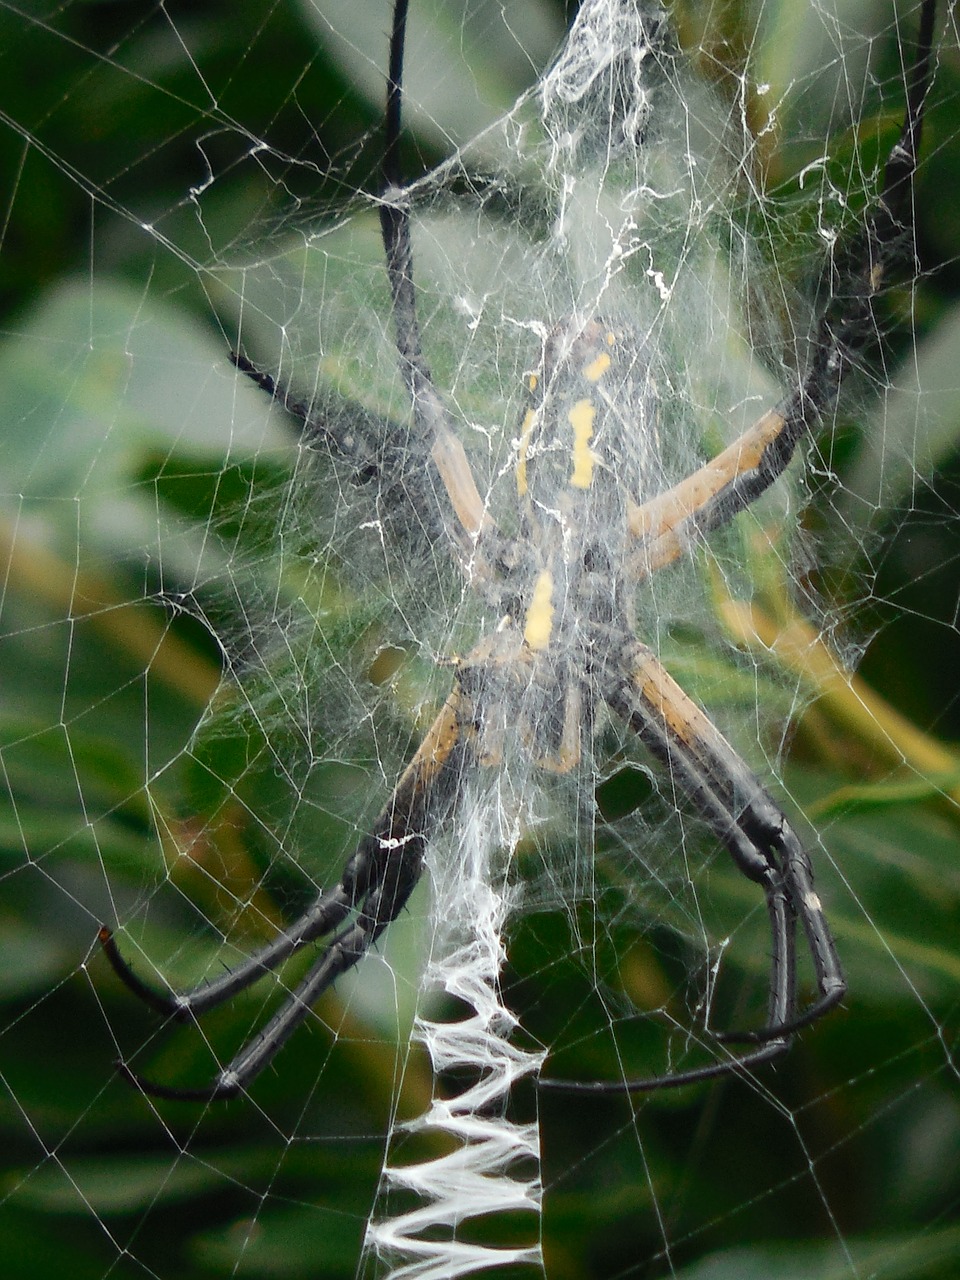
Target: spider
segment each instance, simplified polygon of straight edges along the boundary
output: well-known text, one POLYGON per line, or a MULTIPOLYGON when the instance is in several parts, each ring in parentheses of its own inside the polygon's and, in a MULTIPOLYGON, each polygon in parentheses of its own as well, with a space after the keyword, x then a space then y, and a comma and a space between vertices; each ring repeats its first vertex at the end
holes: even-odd
MULTIPOLYGON (((468 585, 495 610, 500 623, 455 664, 452 689, 381 813, 345 866, 341 879, 268 944, 232 970, 186 994, 160 994, 142 981, 122 957, 108 927, 99 932, 107 959, 126 986, 159 1013, 189 1020, 230 999, 311 942, 326 943, 306 976, 264 1028, 204 1088, 178 1088, 146 1080, 121 1062, 118 1068, 144 1092, 158 1097, 206 1101, 236 1096, 271 1061, 326 989, 363 957, 404 907, 421 875, 429 831, 455 808, 466 770, 498 761, 507 731, 516 732, 538 766, 563 773, 575 767, 598 712, 606 705, 674 777, 742 874, 761 888, 769 919, 772 952, 766 1024, 759 1030, 718 1035, 717 1042, 747 1046, 707 1065, 661 1077, 607 1081, 542 1080, 540 1085, 591 1091, 648 1091, 752 1070, 786 1052, 796 1032, 835 1008, 846 990, 840 959, 816 891, 810 859, 778 805, 708 718, 675 682, 635 631, 635 594, 653 573, 674 563, 705 534, 727 523, 773 484, 836 397, 842 380, 871 332, 872 301, 910 237, 912 190, 931 69, 935 0, 923 0, 917 55, 909 75, 905 122, 885 165, 879 194, 858 235, 836 258, 830 299, 814 330, 809 362, 793 390, 723 451, 684 479, 640 505, 628 489, 619 461, 625 432, 643 428, 612 411, 606 391, 628 357, 617 331, 596 317, 562 322, 546 337, 539 370, 528 378, 529 403, 520 426, 515 473, 519 535, 506 537, 486 509, 444 399, 434 383, 422 350, 413 276, 410 216, 400 173, 401 87, 408 0, 395 0, 390 46, 380 216, 400 370, 412 407, 412 439, 423 468, 415 502, 431 507, 430 528, 448 543, 468 585), (795 951, 798 921, 816 973, 816 996, 805 1008, 798 1008, 795 951), (595 531, 610 528, 615 515, 619 539, 595 531)), ((337 435, 269 374, 235 353, 234 364, 313 433, 323 435, 360 465, 384 468, 386 456, 362 458, 358 441, 337 435)))

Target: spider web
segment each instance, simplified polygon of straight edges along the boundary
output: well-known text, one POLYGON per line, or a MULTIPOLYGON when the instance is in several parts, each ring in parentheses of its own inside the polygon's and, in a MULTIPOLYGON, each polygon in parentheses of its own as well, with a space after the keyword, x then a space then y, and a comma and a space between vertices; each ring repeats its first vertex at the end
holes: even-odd
MULTIPOLYGON (((690 1069, 717 1053, 706 1029, 761 1024, 770 962, 764 903, 633 740, 601 722, 592 752, 570 776, 541 775, 514 743, 500 769, 481 771, 430 847, 430 871, 406 911, 239 1101, 209 1106, 146 1101, 114 1074, 118 1056, 164 1084, 202 1085, 253 1034, 310 963, 306 956, 193 1026, 166 1027, 115 981, 93 940, 104 921, 145 981, 184 990, 250 954, 337 878, 449 689, 450 663, 494 623, 465 587, 435 523, 405 433, 410 419, 396 361, 375 199, 389 8, 385 0, 126 6, 66 4, 0 9, 3 205, 3 661, 0 667, 4 801, 0 940, 3 1152, 0 1253, 11 1276, 156 1277, 518 1274, 587 1277, 954 1277, 960 1261, 960 1083, 958 1077, 959 600, 956 33, 952 5, 938 12, 936 70, 917 185, 916 268, 878 300, 877 324, 837 409, 772 494, 642 591, 637 631, 730 738, 804 835, 850 985, 844 1008, 804 1033, 788 1058, 750 1078, 631 1098, 536 1094, 534 1071, 582 1080, 690 1069), (323 432, 304 433, 228 363, 240 348, 374 460, 361 468, 323 432)), ((900 125, 918 6, 873 2, 652 7, 602 0, 569 20, 558 3, 423 3, 409 17, 404 159, 413 187, 414 269, 426 351, 485 498, 508 532, 521 386, 549 329, 569 315, 601 315, 644 355, 643 388, 659 407, 629 461, 647 498, 693 470, 795 384, 829 255, 858 226, 900 125)))

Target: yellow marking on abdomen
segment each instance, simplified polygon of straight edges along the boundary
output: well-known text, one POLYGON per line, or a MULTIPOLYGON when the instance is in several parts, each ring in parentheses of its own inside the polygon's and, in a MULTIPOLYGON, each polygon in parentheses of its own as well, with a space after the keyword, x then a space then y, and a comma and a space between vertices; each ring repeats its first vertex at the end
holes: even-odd
POLYGON ((589 488, 592 482, 593 466, 598 456, 588 447, 593 434, 593 426, 595 415, 595 405, 588 399, 581 399, 568 412, 568 420, 573 428, 574 440, 572 452, 574 467, 569 481, 572 486, 580 488, 589 488))
POLYGON ((538 577, 534 587, 532 602, 527 612, 524 629, 524 640, 531 650, 542 651, 548 647, 552 631, 554 608, 552 604, 553 578, 551 573, 545 569, 538 577))
POLYGON ((592 382, 597 382, 609 368, 612 362, 611 357, 607 352, 601 352, 588 364, 585 367, 583 371, 585 377, 592 382))

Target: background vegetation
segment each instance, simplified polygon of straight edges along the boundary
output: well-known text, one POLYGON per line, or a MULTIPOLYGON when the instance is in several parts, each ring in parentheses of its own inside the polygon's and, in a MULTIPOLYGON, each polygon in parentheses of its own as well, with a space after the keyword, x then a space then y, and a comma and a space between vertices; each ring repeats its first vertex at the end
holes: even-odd
MULTIPOLYGON (((162 884, 141 936, 172 982, 186 984, 221 947, 219 927, 251 938, 294 908, 310 884, 272 857, 266 818, 290 821, 291 798, 259 736, 271 718, 225 714, 189 755, 183 750, 221 680, 224 636, 247 642, 244 592, 206 591, 217 566, 196 572, 196 530, 216 530, 218 564, 276 565, 274 496, 294 467, 290 437, 237 390, 224 356, 236 333, 236 303, 220 279, 192 268, 246 245, 282 186, 287 207, 326 216, 374 181, 380 89, 323 30, 385 30, 387 5, 355 0, 347 17, 331 5, 200 0, 156 6, 84 3, 0 10, 0 171, 4 192, 0 265, 0 543, 6 568, 0 636, 0 1151, 0 1254, 6 1275, 26 1278, 351 1276, 393 1115, 417 1115, 431 1082, 414 1056, 397 1099, 396 1054, 375 1014, 332 995, 246 1099, 215 1109, 149 1104, 113 1074, 111 1059, 143 1046, 153 1075, 195 1081, 210 1061, 198 1036, 157 1034, 156 1020, 116 984, 93 943, 99 922, 138 921, 162 884), (143 553, 159 524, 183 530, 163 564, 143 553), (248 160, 251 137, 270 141, 257 179, 248 160), (219 177, 198 218, 196 200, 209 172, 219 177), (249 922, 230 914, 234 895, 251 899, 249 922)), ((852 987, 843 1011, 806 1036, 763 1089, 736 1080, 641 1100, 542 1098, 546 1252, 551 1279, 595 1276, 951 1278, 960 1268, 960 1084, 957 1071, 960 738, 960 524, 958 513, 960 157, 955 39, 940 65, 917 195, 920 286, 885 299, 889 347, 870 353, 883 386, 912 353, 903 318, 915 321, 920 385, 937 406, 937 431, 915 445, 908 420, 862 387, 830 457, 846 493, 865 491, 863 434, 884 439, 891 462, 870 555, 823 567, 816 583, 866 650, 854 686, 786 643, 802 624, 787 585, 760 567, 752 617, 785 669, 819 699, 799 722, 784 779, 832 856, 817 863, 852 987)), ((511 931, 507 1000, 570 1077, 611 1074, 613 1045, 585 974, 571 962, 571 919, 547 910, 522 917, 511 931)), ((668 921, 642 933, 609 928, 600 955, 636 998, 679 987, 691 975, 668 921)), ((751 17, 733 2, 704 20, 698 5, 678 6, 677 26, 723 94, 751 41, 751 17)), ((792 237, 799 171, 823 145, 798 117, 770 145, 766 182, 792 237)), ((796 4, 764 4, 765 65, 781 81, 814 54, 790 25, 796 4)), ((839 173, 858 147, 891 145, 900 108, 890 101, 830 146, 839 173)), ((312 836, 336 841, 316 814, 350 812, 356 773, 346 766, 313 779, 312 836)), ((766 963, 763 923, 755 911, 725 974, 757 998, 766 963)), ((874 71, 886 81, 899 67, 887 0, 858 6, 855 22, 881 31, 874 71)), ((709 893, 719 919, 741 920, 753 892, 715 863, 709 893)), ((642 774, 626 769, 600 795, 607 816, 653 802, 642 774)), ((515 94, 496 47, 469 50, 479 94, 515 94)), ((209 1021, 215 1045, 240 1042, 262 1011, 255 997, 209 1021)), ((806 515, 818 546, 839 546, 843 507, 827 499, 806 515)), ((361 599, 344 600, 330 658, 368 633, 361 599)), ((648 1027, 619 1027, 618 1052, 644 1072, 648 1027)), ((733 642, 753 647, 741 608, 718 594, 717 611, 733 642)), ((410 168, 441 159, 440 141, 425 132, 408 142, 410 168)), ((801 257, 794 241, 767 250, 791 266, 801 257)), ((544 1, 543 26, 565 21, 544 1)))

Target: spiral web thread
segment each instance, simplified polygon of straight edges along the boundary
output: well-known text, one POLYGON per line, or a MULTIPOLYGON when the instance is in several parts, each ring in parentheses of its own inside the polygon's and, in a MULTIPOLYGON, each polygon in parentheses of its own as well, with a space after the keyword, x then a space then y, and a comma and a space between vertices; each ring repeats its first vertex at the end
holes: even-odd
POLYGON ((537 1124, 512 1122, 504 1113, 515 1082, 538 1071, 545 1055, 510 1043, 518 1021, 500 999, 499 976, 505 953, 500 933, 509 907, 509 895, 491 867, 491 852, 504 844, 492 839, 486 806, 469 805, 459 832, 459 848, 442 863, 435 850, 430 858, 437 932, 433 956, 423 979, 423 992, 442 990, 474 1011, 453 1023, 418 1017, 413 1038, 428 1049, 435 1083, 432 1105, 425 1114, 398 1128, 397 1133, 457 1144, 446 1154, 407 1165, 393 1164, 390 1151, 381 1179, 380 1197, 399 1192, 407 1204, 411 1194, 421 1201, 410 1209, 369 1223, 365 1252, 378 1260, 377 1273, 393 1280, 441 1280, 526 1264, 542 1269, 541 1241, 526 1246, 501 1246, 455 1239, 461 1224, 504 1214, 540 1214, 542 1190, 539 1173, 539 1134, 537 1124), (467 1070, 473 1083, 449 1099, 437 1095, 439 1074, 467 1070))
MULTIPOLYGON (((122 1054, 173 1085, 199 1081, 201 1032, 181 1027, 161 1054, 154 1021, 112 979, 90 945, 100 921, 120 923, 131 962, 163 988, 237 960, 219 937, 235 924, 240 946, 278 922, 286 899, 341 872, 324 853, 332 819, 357 832, 400 775, 416 720, 446 695, 450 670, 420 686, 427 657, 459 652, 480 626, 434 569, 444 548, 393 551, 377 525, 412 454, 362 486, 316 442, 287 490, 288 429, 257 388, 233 379, 224 352, 239 342, 301 395, 338 408, 346 425, 398 423, 405 412, 372 201, 338 199, 359 180, 357 121, 381 117, 387 3, 367 38, 358 2, 269 8, 318 17, 322 39, 355 52, 360 70, 284 26, 280 46, 244 4, 213 42, 202 6, 123 13, 101 28, 72 0, 43 14, 8 7, 5 53, 38 68, 36 99, 3 99, 12 152, 3 252, 38 247, 35 288, 5 328, 5 672, 4 980, 5 1240, 51 1274, 66 1275, 354 1275, 358 1225, 379 1170, 382 1112, 340 1088, 366 1045, 371 1097, 391 1103, 400 1006, 356 1001, 367 1026, 320 1050, 305 1030, 244 1104, 166 1112, 110 1083, 110 1059, 122 1054), (90 122, 113 103, 135 124, 94 148, 90 122), (341 1130, 376 1135, 355 1165, 345 1161, 341 1130), (371 683, 370 651, 399 660, 395 679, 371 683), (375 81, 363 117, 353 89, 363 70, 375 81), (192 727, 227 673, 209 729, 192 727), (333 82, 333 101, 309 91, 309 79, 333 82)), ((804 1037, 803 1053, 754 1082, 672 1098, 654 1134, 631 1119, 602 1129, 578 1107, 556 1108, 564 1197, 556 1212, 569 1274, 597 1274, 597 1241, 639 1273, 669 1274, 681 1249, 690 1270, 777 1274, 788 1236, 793 1264, 811 1275, 960 1274, 957 1018, 956 696, 942 681, 958 638, 955 575, 958 321, 949 198, 956 129, 956 9, 938 4, 938 77, 916 196, 926 278, 895 288, 877 314, 884 329, 920 319, 917 336, 867 362, 835 442, 831 421, 760 515, 751 514, 643 593, 638 623, 780 799, 816 818, 810 848, 851 977, 851 1011, 804 1037), (787 767, 783 725, 824 693, 787 767), (870 644, 869 685, 840 670, 829 643, 853 666, 870 644), (872 687, 891 689, 923 733, 876 698, 872 687), (864 1188, 854 1222, 845 1203, 851 1180, 864 1188), (731 656, 729 623, 753 625, 731 656)), ((490 499, 515 492, 505 471, 523 372, 536 360, 537 336, 575 309, 653 331, 665 422, 645 493, 681 478, 779 398, 807 337, 808 279, 876 195, 876 159, 899 125, 919 3, 727 7, 678 5, 663 24, 666 48, 684 21, 684 49, 661 65, 616 1, 579 6, 576 38, 596 33, 594 61, 572 42, 537 88, 498 97, 499 129, 472 111, 451 130, 440 70, 456 96, 490 82, 485 16, 538 9, 469 2, 451 25, 464 65, 440 55, 431 32, 425 77, 411 77, 410 158, 464 148, 411 196, 425 348, 490 499)), ((524 976, 541 1035, 627 1032, 642 1070, 686 1062, 703 1025, 722 1025, 721 987, 757 1001, 766 961, 760 900, 647 778, 645 756, 604 740, 602 760, 650 802, 603 825, 596 864, 586 827, 548 829, 541 866, 526 858, 523 910, 599 913, 567 957, 548 950, 524 976), (553 1011, 561 972, 581 981, 586 1004, 553 1011), (611 991, 592 947, 624 947, 611 991)), ((537 1234, 536 1140, 489 1118, 528 1067, 475 1059, 519 1037, 496 995, 500 944, 493 946, 462 1026, 420 1025, 438 1074, 469 1057, 472 1087, 392 1134, 364 1264, 371 1272, 436 1276, 537 1264, 538 1249, 507 1252, 429 1239, 514 1217, 537 1234), (422 1138, 460 1145, 455 1157, 401 1169, 422 1138)), ((462 860, 483 853, 461 807, 443 838, 469 928, 447 950, 476 948, 493 906, 462 860)), ((214 1052, 249 1030, 255 1006, 241 999, 208 1029, 214 1052)), ((373 958, 345 990, 374 988, 373 958)), ((617 1070, 569 1057, 569 1075, 617 1070)))

